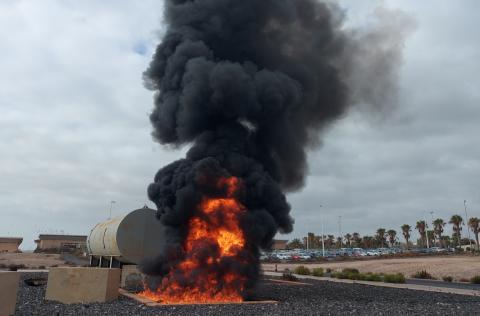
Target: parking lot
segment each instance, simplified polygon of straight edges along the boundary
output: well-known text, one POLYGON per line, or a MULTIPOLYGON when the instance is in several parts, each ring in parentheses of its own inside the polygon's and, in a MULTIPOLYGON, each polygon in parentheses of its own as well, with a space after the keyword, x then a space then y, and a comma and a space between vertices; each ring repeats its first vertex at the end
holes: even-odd
POLYGON ((370 257, 377 257, 386 256, 390 257, 395 256, 410 255, 445 254, 452 254, 457 251, 453 248, 448 248, 432 247, 430 248, 418 248, 406 250, 399 248, 374 248, 370 249, 356 248, 345 248, 324 250, 320 249, 315 249, 307 250, 303 249, 281 250, 277 250, 269 252, 263 252, 261 256, 261 261, 311 261, 329 259, 339 259, 347 257, 355 258, 370 257))

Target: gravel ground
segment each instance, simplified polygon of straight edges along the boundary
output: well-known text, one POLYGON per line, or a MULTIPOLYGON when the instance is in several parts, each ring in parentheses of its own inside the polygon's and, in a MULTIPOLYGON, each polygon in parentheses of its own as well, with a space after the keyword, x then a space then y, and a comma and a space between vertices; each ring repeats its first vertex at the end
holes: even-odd
MULTIPOLYGON (((480 298, 464 296, 359 285, 314 281, 307 281, 312 285, 290 285, 264 280, 258 286, 256 299, 263 300, 278 300, 279 304, 227 305, 182 306, 147 307, 129 299, 121 298, 117 301, 105 304, 73 305, 65 305, 58 303, 44 301, 45 287, 28 287, 22 281, 18 299, 16 315, 189 315, 301 315, 428 315, 469 315, 478 314, 480 310, 480 298)), ((41 274, 24 273, 23 279, 41 274)))

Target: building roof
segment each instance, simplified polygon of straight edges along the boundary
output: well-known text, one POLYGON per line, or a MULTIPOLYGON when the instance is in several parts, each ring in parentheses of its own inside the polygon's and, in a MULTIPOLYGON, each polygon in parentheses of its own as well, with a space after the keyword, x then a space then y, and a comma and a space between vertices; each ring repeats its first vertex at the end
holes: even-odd
POLYGON ((23 239, 22 237, 0 237, 0 243, 18 243, 18 244, 22 243, 23 239))
POLYGON ((273 242, 281 243, 285 243, 289 241, 290 240, 286 240, 274 239, 273 242))
POLYGON ((86 242, 87 238, 87 236, 77 235, 60 235, 44 234, 40 234, 39 236, 39 240, 60 240, 75 241, 86 242))

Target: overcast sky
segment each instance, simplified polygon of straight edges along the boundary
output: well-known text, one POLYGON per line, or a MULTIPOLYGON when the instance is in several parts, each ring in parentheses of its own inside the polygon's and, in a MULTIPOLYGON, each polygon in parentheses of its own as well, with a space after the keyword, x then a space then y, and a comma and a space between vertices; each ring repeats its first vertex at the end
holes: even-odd
MULTIPOLYGON (((147 204, 146 188, 160 167, 183 156, 185 152, 165 149, 151 140, 148 114, 152 108, 152 93, 142 86, 141 74, 148 64, 162 31, 162 1, 85 1, 49 0, 41 1, 1 0, 0 8, 0 236, 24 236, 23 249, 32 249, 34 240, 39 233, 58 233, 87 234, 96 223, 107 218, 110 202, 114 199, 113 214, 120 215, 147 204)), ((463 200, 467 200, 469 215, 480 217, 480 43, 478 39, 480 2, 476 0, 374 1, 343 0, 351 26, 369 22, 372 10, 379 5, 408 12, 416 22, 416 29, 408 38, 404 48, 404 63, 399 74, 397 109, 386 116, 371 116, 354 110, 326 133, 322 147, 309 155, 311 173, 303 190, 289 196, 296 225, 293 233, 282 238, 298 237, 309 231, 320 233, 322 217, 326 224, 326 233, 338 234, 338 216, 342 216, 342 232, 373 234, 378 227, 398 229, 404 222, 414 226, 416 221, 425 217, 430 221, 432 216, 447 219, 456 212, 464 217, 463 200)))

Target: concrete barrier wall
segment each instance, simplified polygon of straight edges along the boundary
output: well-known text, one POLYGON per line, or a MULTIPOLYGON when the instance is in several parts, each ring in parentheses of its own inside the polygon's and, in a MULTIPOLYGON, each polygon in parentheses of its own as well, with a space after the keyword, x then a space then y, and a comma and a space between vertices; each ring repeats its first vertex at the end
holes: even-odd
POLYGON ((120 285, 120 279, 121 273, 120 269, 94 268, 82 268, 63 267, 59 268, 52 268, 49 273, 47 288, 45 299, 60 302, 66 304, 83 303, 106 302, 114 300, 118 298, 118 292, 120 285))
POLYGON ((19 272, 0 272, 0 316, 9 316, 14 314, 16 306, 17 296, 19 286, 20 274, 19 272))

